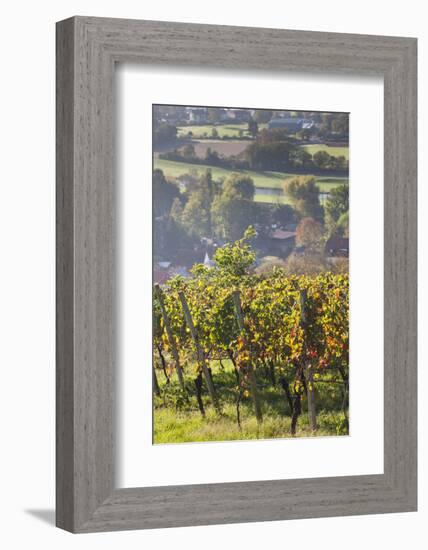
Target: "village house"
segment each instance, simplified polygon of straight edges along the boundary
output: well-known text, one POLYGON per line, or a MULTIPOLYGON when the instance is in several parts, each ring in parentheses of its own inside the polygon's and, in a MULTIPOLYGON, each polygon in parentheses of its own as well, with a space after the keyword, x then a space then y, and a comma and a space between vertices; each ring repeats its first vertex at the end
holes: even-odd
POLYGON ((210 268, 216 265, 212 258, 214 246, 206 245, 196 249, 178 249, 171 261, 158 261, 153 264, 153 283, 162 285, 175 276, 190 277, 190 269, 196 264, 202 264, 206 267, 210 268))
POLYGON ((240 109, 228 109, 227 111, 229 119, 233 120, 235 122, 247 122, 250 120, 251 116, 250 112, 248 110, 240 109))
POLYGON ((336 236, 332 236, 326 243, 325 250, 326 255, 332 257, 349 257, 349 238, 336 236))
POLYGON ((315 125, 314 121, 310 119, 299 118, 295 117, 285 118, 287 117, 275 117, 268 122, 268 129, 285 129, 291 133, 295 133, 303 129, 311 130, 315 125))
POLYGON ((204 107, 200 108, 189 108, 191 107, 187 108, 188 119, 190 123, 201 124, 205 124, 208 120, 208 109, 204 107))
POLYGON ((282 257, 289 255, 293 250, 295 243, 296 231, 287 231, 283 229, 275 229, 271 234, 269 238, 269 249, 271 253, 277 256, 282 257))

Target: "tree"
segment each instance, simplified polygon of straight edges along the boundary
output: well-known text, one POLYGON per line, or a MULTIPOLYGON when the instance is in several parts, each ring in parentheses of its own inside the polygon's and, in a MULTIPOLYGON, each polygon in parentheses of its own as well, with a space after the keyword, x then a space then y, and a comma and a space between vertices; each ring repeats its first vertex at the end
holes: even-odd
POLYGON ((223 185, 223 194, 232 197, 245 199, 250 200, 254 199, 255 188, 253 179, 248 176, 236 173, 233 173, 226 179, 223 185))
POLYGON ((257 136, 258 132, 258 125, 256 121, 252 118, 251 117, 248 123, 248 131, 253 138, 257 136))
POLYGON ((228 243, 215 251, 214 258, 216 265, 220 270, 229 274, 240 277, 248 273, 248 269, 254 264, 256 256, 249 243, 250 240, 255 237, 256 233, 252 226, 248 226, 244 232, 242 238, 232 243, 228 243))
POLYGON ((173 201, 170 211, 170 217, 178 224, 180 224, 182 220, 183 209, 183 205, 178 197, 175 197, 173 201))
POLYGON ((254 120, 258 123, 266 123, 270 121, 272 117, 273 113, 272 111, 263 109, 256 109, 253 116, 254 120))
POLYGON ((211 236, 212 232, 211 207, 214 197, 218 190, 216 185, 212 178, 211 172, 209 169, 201 176, 194 179, 188 187, 188 191, 186 195, 188 199, 183 211, 182 217, 182 221, 188 232, 195 237, 201 238, 211 236))
POLYGON ((313 176, 297 176, 286 180, 284 187, 284 192, 290 198, 295 209, 303 217, 310 217, 315 219, 321 221, 323 217, 323 211, 319 199, 319 189, 313 176))
POLYGON ((161 170, 157 169, 153 171, 152 184, 153 194, 154 212, 155 218, 169 214, 174 199, 180 196, 180 192, 178 186, 168 181, 161 170))
POLYGON ((171 260, 171 258, 175 257, 178 249, 189 247, 194 243, 194 236, 190 235, 182 223, 171 216, 168 216, 161 220, 155 221, 154 228, 154 249, 157 255, 165 259, 171 260))
POLYGON ((286 128, 275 128, 271 129, 263 128, 258 134, 257 138, 257 142, 263 145, 274 142, 290 140, 290 134, 286 128))
POLYGON ((308 168, 313 166, 312 155, 302 147, 297 147, 290 155, 290 161, 294 166, 298 168, 303 167, 307 167, 308 168))
POLYGON ((337 222, 335 227, 336 233, 340 235, 341 236, 349 238, 349 211, 348 211, 343 214, 340 217, 337 222))
POLYGON ((287 169, 289 165, 289 161, 291 152, 294 151, 296 146, 290 141, 277 141, 279 142, 262 143, 252 142, 245 150, 245 156, 252 170, 276 170, 287 169))
POLYGON ((210 214, 207 205, 206 198, 201 190, 197 190, 191 194, 183 210, 181 218, 183 226, 184 226, 189 234, 199 238, 209 236, 211 231, 210 224, 210 214))
POLYGON ((307 217, 302 219, 299 223, 296 229, 296 244, 299 246, 304 246, 307 250, 312 252, 321 250, 322 245, 323 235, 324 233, 322 225, 318 222, 311 218, 307 217))
POLYGON ((219 164, 220 160, 220 159, 219 155, 217 151, 212 149, 209 147, 207 147, 205 155, 205 159, 208 164, 214 165, 219 164))
POLYGON ((216 192, 216 186, 214 181, 213 181, 211 169, 207 169, 205 173, 200 177, 199 182, 199 187, 200 191, 204 194, 204 205, 207 210, 209 210, 211 206, 214 196, 216 192))
POLYGON ((294 209, 290 205, 284 204, 277 204, 272 206, 272 221, 274 224, 278 224, 282 226, 286 226, 287 224, 295 222, 296 215, 294 209))
POLYGON ((339 134, 348 135, 349 133, 349 115, 346 113, 340 113, 342 114, 337 114, 333 119, 331 125, 331 131, 339 134))
POLYGON ((175 140, 177 135, 177 129, 175 126, 164 123, 154 128, 153 139, 154 145, 160 145, 171 142, 175 140))
POLYGON ((321 130, 325 133, 329 133, 331 130, 332 117, 332 113, 322 113, 321 118, 322 123, 321 124, 321 130))
POLYGON ((342 156, 334 157, 336 160, 336 168, 339 170, 343 170, 348 169, 349 165, 349 164, 345 156, 341 155, 342 156))
POLYGON ((299 139, 307 141, 310 137, 312 132, 311 131, 310 129, 304 128, 296 132, 296 137, 299 139))
POLYGON ((214 126, 211 131, 211 137, 213 138, 217 138, 219 134, 218 133, 217 129, 214 126))
POLYGON ((334 232, 337 223, 341 216, 348 212, 349 208, 349 189, 347 185, 340 185, 340 186, 333 188, 330 192, 327 200, 325 204, 325 210, 326 224, 330 231, 334 232))
POLYGON ((321 150, 314 153, 313 157, 313 161, 316 167, 320 168, 321 169, 325 169, 329 168, 330 162, 330 155, 325 151, 321 150))
POLYGON ((220 238, 232 241, 239 239, 248 225, 249 220, 254 219, 254 212, 258 204, 251 200, 243 198, 237 192, 223 192, 224 193, 215 197, 211 209, 211 218, 215 234, 220 238))
POLYGON ((208 108, 207 114, 209 122, 214 123, 214 124, 220 121, 221 115, 220 109, 218 108, 208 108))
POLYGON ((195 149, 193 144, 191 143, 184 145, 182 152, 184 158, 190 160, 195 158, 195 149))

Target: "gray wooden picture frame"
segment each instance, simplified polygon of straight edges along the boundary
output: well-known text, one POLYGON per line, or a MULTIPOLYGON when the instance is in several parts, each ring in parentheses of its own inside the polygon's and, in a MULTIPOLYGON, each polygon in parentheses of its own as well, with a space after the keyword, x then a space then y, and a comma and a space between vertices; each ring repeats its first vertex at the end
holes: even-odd
POLYGON ((417 41, 412 38, 342 34, 83 17, 74 17, 57 23, 57 397, 56 494, 57 526, 73 532, 84 532, 278 520, 330 516, 414 511, 417 507, 417 448, 416 289, 417 243, 416 239, 417 41), (114 71, 116 62, 270 71, 331 72, 342 74, 382 75, 384 84, 384 474, 378 475, 118 489, 114 486, 115 448, 114 398, 115 394, 115 328, 114 324, 115 266, 114 97, 114 71))

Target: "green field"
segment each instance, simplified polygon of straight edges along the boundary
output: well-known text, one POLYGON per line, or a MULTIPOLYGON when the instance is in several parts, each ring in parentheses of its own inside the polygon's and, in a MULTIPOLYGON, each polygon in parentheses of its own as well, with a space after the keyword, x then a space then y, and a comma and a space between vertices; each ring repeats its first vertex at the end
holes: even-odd
POLYGON ((349 146, 339 147, 331 147, 325 144, 309 144, 301 146, 308 152, 313 155, 319 151, 325 151, 329 154, 336 157, 343 156, 349 161, 349 146))
MULTIPOLYGON (((225 360, 222 369, 217 361, 211 361, 210 365, 214 376, 216 389, 221 403, 222 415, 218 417, 211 406, 207 395, 203 397, 207 418, 202 418, 197 406, 191 379, 187 380, 191 392, 188 403, 181 402, 178 407, 172 403, 178 389, 178 384, 174 373, 169 385, 166 384, 162 371, 157 369, 157 377, 161 391, 160 396, 155 396, 154 419, 154 443, 172 443, 284 438, 290 438, 291 412, 281 388, 265 384, 259 379, 260 396, 263 403, 263 423, 259 428, 254 414, 252 400, 244 397, 241 406, 241 421, 242 431, 237 428, 235 394, 234 387, 236 383, 231 363, 225 360)), ((303 403, 303 413, 299 418, 297 435, 294 437, 329 436, 344 435, 343 414, 340 409, 340 392, 328 392, 322 387, 320 397, 328 410, 317 410, 318 429, 314 434, 310 429, 305 399, 303 403)))
POLYGON ((255 194, 254 199, 255 202, 265 203, 276 204, 291 204, 290 198, 285 195, 277 196, 269 194, 257 193, 259 194, 255 194))
MULTIPOLYGON (((192 132, 194 138, 200 139, 207 136, 210 137, 214 127, 217 131, 219 137, 240 138, 240 131, 242 130, 244 136, 248 137, 249 135, 247 129, 249 124, 245 123, 237 124, 230 123, 226 124, 213 125, 211 124, 201 125, 196 125, 182 126, 177 128, 179 137, 188 134, 188 132, 192 132)), ((262 123, 258 125, 260 131, 268 125, 262 123)))
MULTIPOLYGON (((256 188, 261 188, 282 189, 285 179, 294 176, 295 174, 276 172, 259 172, 247 170, 231 170, 199 164, 194 164, 154 158, 154 169, 159 169, 163 171, 166 176, 175 177, 191 172, 201 174, 203 174, 207 169, 211 170, 214 179, 225 178, 233 172, 238 172, 250 176, 253 180, 256 188)), ((316 176, 317 183, 321 191, 326 192, 339 185, 348 183, 348 178, 341 178, 316 176)), ((276 202, 279 198, 265 194, 272 200, 257 198, 258 202, 276 202)), ((265 195, 258 195, 259 198, 265 195)))

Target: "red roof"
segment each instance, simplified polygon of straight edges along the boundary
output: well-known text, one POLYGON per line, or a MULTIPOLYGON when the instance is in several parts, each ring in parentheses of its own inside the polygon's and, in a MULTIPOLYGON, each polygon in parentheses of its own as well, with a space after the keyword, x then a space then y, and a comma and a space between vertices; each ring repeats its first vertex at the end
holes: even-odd
POLYGON ((153 281, 155 284, 159 284, 161 285, 165 283, 170 277, 169 271, 168 270, 164 270, 156 269, 156 267, 153 271, 153 281))
POLYGON ((277 229, 272 233, 271 237, 275 239, 285 240, 288 239, 292 238, 296 236, 296 232, 289 231, 285 231, 281 229, 277 229))

